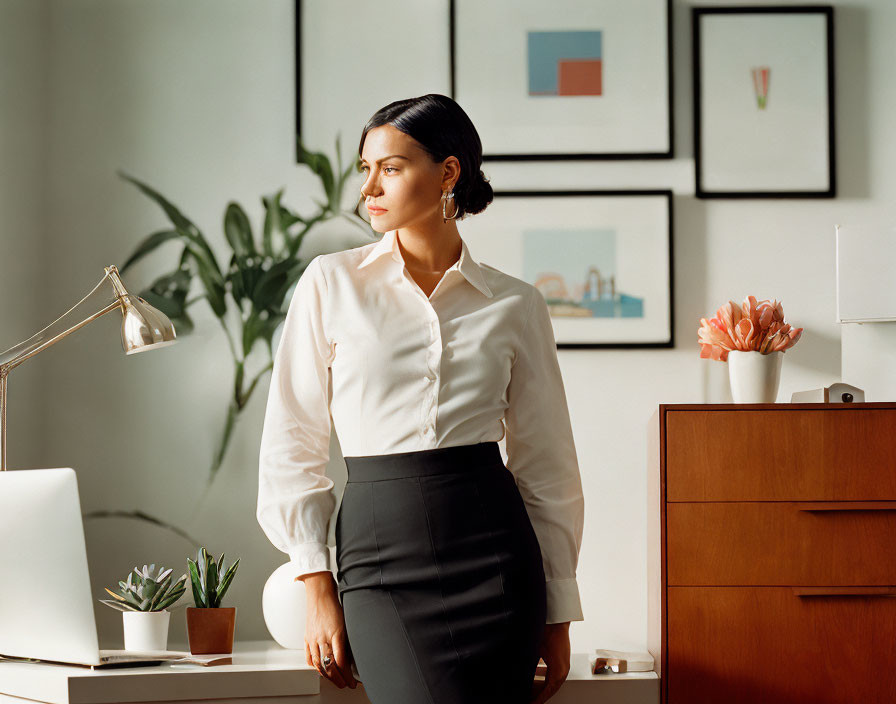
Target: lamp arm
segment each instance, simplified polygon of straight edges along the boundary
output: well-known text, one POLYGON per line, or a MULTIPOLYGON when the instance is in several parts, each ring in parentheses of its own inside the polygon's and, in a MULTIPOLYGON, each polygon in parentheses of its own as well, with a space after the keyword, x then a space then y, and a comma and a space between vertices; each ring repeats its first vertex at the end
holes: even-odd
POLYGON ((0 373, 4 376, 11 370, 70 334, 81 328, 105 314, 121 307, 121 301, 117 300, 110 304, 100 311, 90 316, 84 320, 65 331, 59 334, 27 353, 15 358, 9 362, 0 365, 0 373))
MULTIPOLYGON (((22 354, 5 363, 0 364, 0 471, 7 469, 6 456, 7 420, 6 414, 7 400, 7 380, 10 371, 22 363, 79 329, 105 314, 121 307, 121 297, 117 286, 113 285, 116 290, 116 301, 111 303, 101 310, 63 332, 55 336, 27 353, 22 354)), ((104 281, 111 278, 108 272, 88 296, 92 294, 104 281)))

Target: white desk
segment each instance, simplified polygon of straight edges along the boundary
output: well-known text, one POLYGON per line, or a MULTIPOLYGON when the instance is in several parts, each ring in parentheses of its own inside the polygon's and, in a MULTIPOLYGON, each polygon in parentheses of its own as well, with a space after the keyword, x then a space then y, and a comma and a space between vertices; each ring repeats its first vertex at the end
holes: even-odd
MULTIPOLYGON (((54 704, 145 704, 150 703, 182 704, 204 700, 234 704, 361 704, 368 702, 362 687, 340 689, 320 676, 316 669, 306 665, 304 651, 286 650, 272 641, 243 641, 234 644, 233 664, 184 669, 165 664, 150 666, 93 670, 86 668, 45 663, 24 663, 0 661, 0 704, 47 702, 54 704)), ((599 702, 603 704, 659 704, 659 680, 655 672, 594 675, 590 674, 587 653, 573 653, 570 674, 560 691, 550 700, 551 704, 578 704, 582 702, 599 702)), ((171 650, 188 650, 183 644, 169 644, 171 650)))

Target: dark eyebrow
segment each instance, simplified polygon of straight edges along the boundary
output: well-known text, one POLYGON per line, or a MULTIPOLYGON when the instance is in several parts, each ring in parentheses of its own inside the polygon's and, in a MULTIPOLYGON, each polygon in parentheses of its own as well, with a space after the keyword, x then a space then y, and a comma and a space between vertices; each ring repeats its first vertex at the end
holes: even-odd
MULTIPOLYGON (((373 163, 380 163, 386 159, 395 158, 404 159, 409 161, 410 159, 402 155, 395 154, 384 157, 378 161, 373 163)), ((365 159, 361 158, 360 161, 364 163, 367 163, 365 159)))

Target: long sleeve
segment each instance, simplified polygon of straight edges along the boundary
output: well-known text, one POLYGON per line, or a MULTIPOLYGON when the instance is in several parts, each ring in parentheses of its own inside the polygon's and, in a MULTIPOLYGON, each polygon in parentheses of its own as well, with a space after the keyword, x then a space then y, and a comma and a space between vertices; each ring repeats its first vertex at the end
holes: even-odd
POLYGON ((275 354, 260 446, 257 520, 273 545, 289 555, 296 576, 331 569, 327 540, 329 521, 335 507, 334 484, 325 474, 328 461, 331 426, 329 403, 329 371, 333 348, 325 333, 327 285, 319 256, 312 259, 297 283, 283 325, 281 339, 275 354))
POLYGON ((547 623, 584 620, 576 576, 576 572, 584 525, 584 498, 568 408, 557 355, 556 344, 547 303, 539 290, 533 287, 527 320, 511 370, 511 379, 508 386, 508 407, 505 413, 507 466, 514 476, 541 548, 547 591, 547 623))

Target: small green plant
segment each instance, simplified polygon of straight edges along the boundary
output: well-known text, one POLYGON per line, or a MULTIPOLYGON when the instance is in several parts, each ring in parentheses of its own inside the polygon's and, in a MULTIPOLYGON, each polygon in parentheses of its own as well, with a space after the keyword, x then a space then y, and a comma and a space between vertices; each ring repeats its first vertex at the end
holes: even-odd
POLYGON ((224 556, 223 552, 217 563, 204 547, 200 547, 197 561, 187 559, 190 575, 195 606, 199 608, 219 608, 224 595, 231 583, 240 562, 240 557, 229 568, 225 568, 224 556))
POLYGON ((171 581, 172 568, 155 570, 155 564, 143 566, 142 570, 135 566, 125 581, 119 581, 119 593, 114 592, 106 587, 106 591, 116 600, 99 600, 103 603, 120 611, 162 611, 176 602, 185 593, 187 574, 182 575, 172 586, 171 581))

